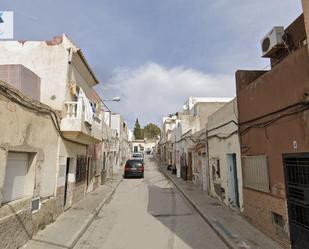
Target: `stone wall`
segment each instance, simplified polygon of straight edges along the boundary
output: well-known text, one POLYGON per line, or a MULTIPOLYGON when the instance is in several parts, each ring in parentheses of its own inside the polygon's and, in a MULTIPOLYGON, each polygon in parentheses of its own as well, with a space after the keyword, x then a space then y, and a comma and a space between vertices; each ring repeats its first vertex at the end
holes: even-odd
POLYGON ((31 213, 30 203, 31 205, 31 199, 25 199, 16 201, 9 204, 3 205, 0 210, 0 249, 15 249, 20 247, 24 244, 36 234, 40 229, 44 229, 46 225, 51 223, 63 212, 62 207, 59 203, 59 198, 53 197, 53 198, 42 201, 40 209, 36 213, 31 213))

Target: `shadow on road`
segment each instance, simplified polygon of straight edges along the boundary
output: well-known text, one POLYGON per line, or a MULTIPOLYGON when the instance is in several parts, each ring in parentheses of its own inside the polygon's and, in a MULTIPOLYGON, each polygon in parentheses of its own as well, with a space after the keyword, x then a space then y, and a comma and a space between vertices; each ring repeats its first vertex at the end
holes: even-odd
POLYGON ((201 224, 199 218, 194 211, 190 208, 188 206, 181 196, 177 193, 175 189, 170 187, 164 188, 154 185, 150 185, 148 188, 149 199, 148 204, 148 212, 170 230, 170 233, 168 239, 168 249, 178 248, 174 246, 175 238, 177 237, 185 243, 190 248, 194 249, 198 249, 205 248, 204 234, 203 227, 204 224, 201 224))

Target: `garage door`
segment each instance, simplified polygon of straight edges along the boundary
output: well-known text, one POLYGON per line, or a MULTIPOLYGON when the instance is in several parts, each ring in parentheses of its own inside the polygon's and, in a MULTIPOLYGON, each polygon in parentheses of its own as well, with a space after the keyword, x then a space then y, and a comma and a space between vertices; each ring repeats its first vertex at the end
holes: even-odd
POLYGON ((3 198, 2 202, 7 202, 22 198, 24 197, 25 193, 25 186, 28 169, 28 154, 26 153, 15 153, 9 152, 8 156, 6 169, 5 178, 3 189, 3 198))

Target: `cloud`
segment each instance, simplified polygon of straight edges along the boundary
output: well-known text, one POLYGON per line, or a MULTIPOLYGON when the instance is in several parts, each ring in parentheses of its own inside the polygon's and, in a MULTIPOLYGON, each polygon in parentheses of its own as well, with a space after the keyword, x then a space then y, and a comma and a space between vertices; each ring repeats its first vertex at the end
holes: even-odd
POLYGON ((182 66, 167 68, 161 65, 154 63, 148 63, 136 68, 119 68, 115 70, 109 81, 105 83, 105 88, 100 89, 103 96, 111 95, 107 97, 117 96, 121 96, 121 102, 112 105, 112 110, 122 113, 129 124, 132 127, 136 118, 138 117, 142 125, 152 122, 159 124, 163 116, 180 110, 187 98, 191 96, 206 97, 230 97, 235 95, 235 85, 233 77, 226 75, 212 75, 203 73, 190 68, 186 68, 182 66))

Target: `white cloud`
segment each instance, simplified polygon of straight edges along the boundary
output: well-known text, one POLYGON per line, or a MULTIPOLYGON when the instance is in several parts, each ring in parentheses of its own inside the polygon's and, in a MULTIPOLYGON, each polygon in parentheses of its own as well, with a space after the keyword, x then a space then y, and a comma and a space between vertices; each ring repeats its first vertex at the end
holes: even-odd
POLYGON ((112 110, 117 111, 124 115, 131 127, 137 116, 143 126, 149 122, 159 123, 163 116, 180 110, 187 98, 191 96, 206 97, 230 97, 235 95, 235 88, 234 77, 229 75, 209 75, 189 68, 185 68, 181 66, 175 67, 168 69, 156 63, 148 63, 135 69, 125 68, 120 68, 114 71, 113 75, 110 80, 106 83, 109 89, 108 93, 109 97, 121 95, 122 101, 112 105, 112 110))

